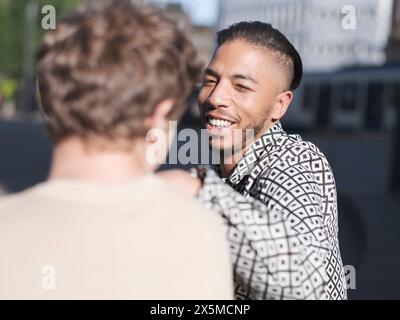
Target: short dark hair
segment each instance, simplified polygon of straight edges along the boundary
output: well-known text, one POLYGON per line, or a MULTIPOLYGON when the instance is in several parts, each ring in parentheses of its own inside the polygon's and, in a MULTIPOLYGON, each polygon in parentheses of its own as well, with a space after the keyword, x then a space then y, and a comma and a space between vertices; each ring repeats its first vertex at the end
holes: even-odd
POLYGON ((288 88, 293 91, 298 87, 301 81, 303 71, 301 58, 298 52, 286 37, 278 30, 272 27, 271 24, 258 21, 253 21, 249 22, 240 22, 232 25, 227 28, 222 30, 217 33, 217 48, 227 42, 240 39, 265 49, 273 54, 275 54, 279 61, 286 66, 287 70, 288 78, 291 82, 288 88))
POLYGON ((101 6, 89 6, 84 10, 73 13, 60 20, 56 29, 46 34, 39 52, 37 69, 40 92, 43 108, 47 116, 49 133, 56 142, 71 135, 77 135, 82 138, 99 137, 109 140, 130 140, 137 137, 145 136, 147 129, 144 125, 144 119, 153 113, 157 104, 166 99, 172 98, 177 102, 168 117, 179 118, 182 114, 188 98, 194 90, 200 75, 202 67, 193 44, 179 28, 176 23, 165 16, 159 9, 145 5, 134 5, 130 0, 116 0, 107 2, 101 6))

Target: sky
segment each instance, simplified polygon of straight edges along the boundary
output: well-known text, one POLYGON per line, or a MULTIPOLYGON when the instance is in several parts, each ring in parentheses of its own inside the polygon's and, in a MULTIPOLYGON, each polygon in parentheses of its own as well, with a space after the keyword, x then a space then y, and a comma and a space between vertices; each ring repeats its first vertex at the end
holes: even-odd
POLYGON ((211 26, 216 24, 218 17, 218 12, 219 0, 167 0, 168 2, 175 3, 181 3, 183 8, 189 13, 194 24, 211 26))

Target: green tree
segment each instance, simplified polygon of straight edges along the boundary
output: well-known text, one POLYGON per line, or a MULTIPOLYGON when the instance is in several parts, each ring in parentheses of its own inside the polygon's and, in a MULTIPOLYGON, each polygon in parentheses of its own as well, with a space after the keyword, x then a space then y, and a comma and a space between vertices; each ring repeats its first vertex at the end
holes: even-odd
MULTIPOLYGON (((29 1, 25 0, 0 0, 0 73, 3 77, 19 79, 23 76, 24 44, 26 28, 26 7, 29 1)), ((75 7, 79 5, 82 0, 30 0, 37 3, 37 15, 36 28, 37 32, 34 40, 34 52, 35 52, 45 31, 41 28, 41 23, 43 16, 40 9, 45 5, 52 5, 56 9, 57 19, 67 10, 75 7)))

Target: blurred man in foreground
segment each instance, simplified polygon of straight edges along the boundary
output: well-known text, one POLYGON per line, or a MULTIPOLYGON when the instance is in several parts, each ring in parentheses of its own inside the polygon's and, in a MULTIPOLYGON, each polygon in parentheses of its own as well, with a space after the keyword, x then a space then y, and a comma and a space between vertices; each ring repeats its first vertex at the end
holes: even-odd
POLYGON ((60 21, 56 29, 46 35, 38 56, 38 78, 43 108, 47 118, 49 132, 55 143, 49 180, 19 194, 0 199, 0 299, 47 299, 230 299, 232 295, 232 277, 227 247, 218 217, 202 207, 189 197, 168 187, 152 173, 157 168, 147 160, 148 150, 155 141, 146 138, 146 133, 154 128, 167 134, 168 121, 181 117, 187 97, 191 94, 200 71, 192 45, 176 25, 152 8, 132 5, 130 1, 114 1, 111 5, 93 8, 69 16, 60 21))

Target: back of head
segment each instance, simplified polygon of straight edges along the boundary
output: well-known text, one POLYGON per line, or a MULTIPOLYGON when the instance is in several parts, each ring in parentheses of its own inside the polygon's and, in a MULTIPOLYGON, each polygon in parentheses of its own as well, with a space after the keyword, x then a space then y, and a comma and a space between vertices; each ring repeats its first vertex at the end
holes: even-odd
POLYGON ((287 38, 278 30, 272 27, 271 24, 256 21, 248 22, 244 21, 232 25, 218 32, 217 39, 217 47, 221 46, 225 43, 236 40, 243 40, 251 44, 261 48, 272 54, 276 62, 282 66, 287 75, 288 83, 287 89, 294 91, 300 84, 302 76, 302 63, 300 55, 287 38))
POLYGON ((56 142, 74 134, 83 139, 98 137, 111 141, 115 139, 131 139, 144 136, 148 129, 144 125, 144 119, 152 114, 157 104, 166 99, 172 99, 176 102, 169 116, 176 119, 182 114, 187 99, 193 91, 201 70, 193 45, 179 29, 177 25, 156 8, 134 4, 128 0, 114 0, 101 5, 92 6, 64 17, 57 25, 56 29, 46 34, 38 55, 37 71, 42 107, 47 117, 49 133, 56 142))

